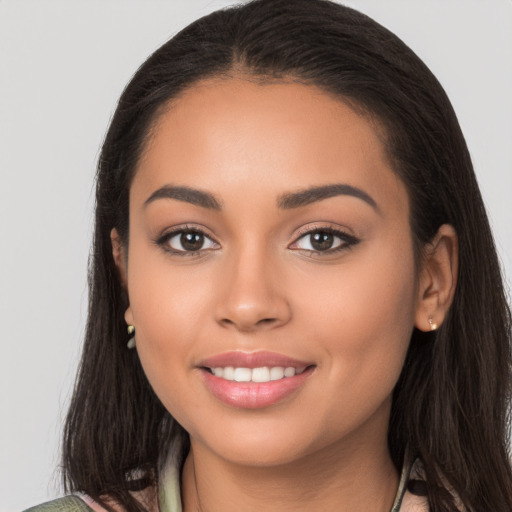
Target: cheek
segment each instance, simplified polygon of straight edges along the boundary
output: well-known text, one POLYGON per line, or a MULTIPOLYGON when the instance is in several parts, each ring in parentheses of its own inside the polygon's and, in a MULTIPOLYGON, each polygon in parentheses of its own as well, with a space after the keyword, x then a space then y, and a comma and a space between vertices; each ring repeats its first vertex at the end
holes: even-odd
POLYGON ((173 409, 174 396, 181 396, 177 389, 183 381, 183 376, 192 369, 195 361, 193 351, 195 340, 200 338, 204 324, 203 319, 210 300, 211 289, 203 284, 210 282, 201 270, 191 271, 171 266, 165 256, 154 250, 134 243, 130 250, 128 272, 128 286, 130 301, 130 310, 136 330, 137 351, 147 377, 155 391, 168 409, 173 409))
POLYGON ((301 295, 308 298, 300 303, 301 317, 311 318, 310 335, 323 340, 323 349, 326 353, 325 361, 333 381, 339 390, 336 400, 342 395, 342 402, 357 405, 358 400, 374 400, 376 404, 391 393, 401 371, 414 325, 415 297, 415 272, 412 250, 388 250, 383 246, 380 250, 364 253, 354 254, 350 261, 334 270, 328 271, 306 295, 306 282, 301 295))
POLYGON ((197 265, 191 266, 186 257, 183 257, 183 263, 171 262, 163 251, 144 243, 134 242, 130 248, 128 271, 128 288, 130 300, 130 307, 138 334, 144 337, 143 341, 152 344, 155 350, 167 351, 168 345, 185 344, 187 339, 193 339, 195 331, 201 327, 197 320, 200 315, 200 308, 210 299, 211 289, 207 269, 197 265), (181 336, 185 331, 189 336, 181 336))

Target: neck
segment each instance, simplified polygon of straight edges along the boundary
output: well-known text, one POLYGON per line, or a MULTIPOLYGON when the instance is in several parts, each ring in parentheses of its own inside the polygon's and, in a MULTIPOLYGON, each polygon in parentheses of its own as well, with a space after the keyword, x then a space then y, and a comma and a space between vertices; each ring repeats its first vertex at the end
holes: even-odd
POLYGON ((192 446, 184 467, 182 478, 182 493, 184 512, 254 512, 263 510, 281 512, 320 510, 327 512, 345 512, 357 510, 376 512, 390 512, 398 486, 398 474, 392 462, 384 439, 373 444, 369 443, 349 446, 345 443, 328 447, 289 463, 263 467, 235 464, 217 456, 199 443, 192 441, 192 446))

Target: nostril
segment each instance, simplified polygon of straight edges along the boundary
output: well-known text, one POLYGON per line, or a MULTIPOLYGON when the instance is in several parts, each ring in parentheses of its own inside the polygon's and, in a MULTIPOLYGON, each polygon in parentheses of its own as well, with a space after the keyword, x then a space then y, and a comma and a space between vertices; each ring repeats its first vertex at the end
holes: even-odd
POLYGON ((272 318, 263 318, 256 323, 259 324, 266 324, 271 323, 276 321, 278 319, 272 318))
POLYGON ((284 299, 278 298, 266 298, 262 297, 260 301, 253 300, 253 301, 231 298, 226 300, 220 301, 215 313, 216 321, 225 328, 235 328, 241 331, 247 332, 256 329, 270 329, 287 323, 291 317, 291 312, 288 304, 284 299))
MULTIPOLYGON (((275 322, 278 320, 275 318, 263 318, 254 322, 247 322, 250 323, 252 327, 253 326, 270 324, 275 322)), ((222 320, 221 318, 221 323, 225 325, 238 325, 244 323, 242 322, 237 322, 231 319, 227 318, 223 318, 222 320)))

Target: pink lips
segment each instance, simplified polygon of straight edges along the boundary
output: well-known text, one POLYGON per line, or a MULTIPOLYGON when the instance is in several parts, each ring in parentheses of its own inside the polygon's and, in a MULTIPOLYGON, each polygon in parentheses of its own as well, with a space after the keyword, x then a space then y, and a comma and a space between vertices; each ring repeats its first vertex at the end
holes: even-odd
POLYGON ((211 357, 201 362, 199 366, 209 367, 209 368, 230 366, 237 367, 254 368, 266 366, 273 367, 271 366, 292 367, 299 368, 308 366, 312 364, 307 362, 301 361, 276 353, 264 351, 254 352, 231 351, 211 357))
POLYGON ((267 407, 282 401, 294 392, 307 380, 314 370, 314 364, 290 358, 281 354, 270 352, 251 352, 233 351, 217 355, 206 359, 198 365, 202 370, 201 375, 208 390, 217 398, 224 403, 239 408, 254 409, 267 407), (238 382, 213 375, 210 370, 219 367, 249 368, 274 367, 294 368, 300 370, 305 369, 301 373, 293 376, 267 382, 238 382))

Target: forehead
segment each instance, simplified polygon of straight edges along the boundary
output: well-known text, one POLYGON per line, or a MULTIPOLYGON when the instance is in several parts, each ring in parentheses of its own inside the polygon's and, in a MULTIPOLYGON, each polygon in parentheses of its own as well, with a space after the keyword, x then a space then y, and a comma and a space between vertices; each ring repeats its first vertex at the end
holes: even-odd
POLYGON ((341 100, 314 86, 291 82, 265 83, 238 78, 205 80, 189 88, 171 102, 156 121, 137 170, 134 185, 149 194, 156 188, 168 183, 217 190, 221 184, 243 192, 259 190, 278 193, 309 186, 341 182, 360 187, 365 186, 368 192, 405 195, 403 183, 391 169, 379 128, 341 100))

